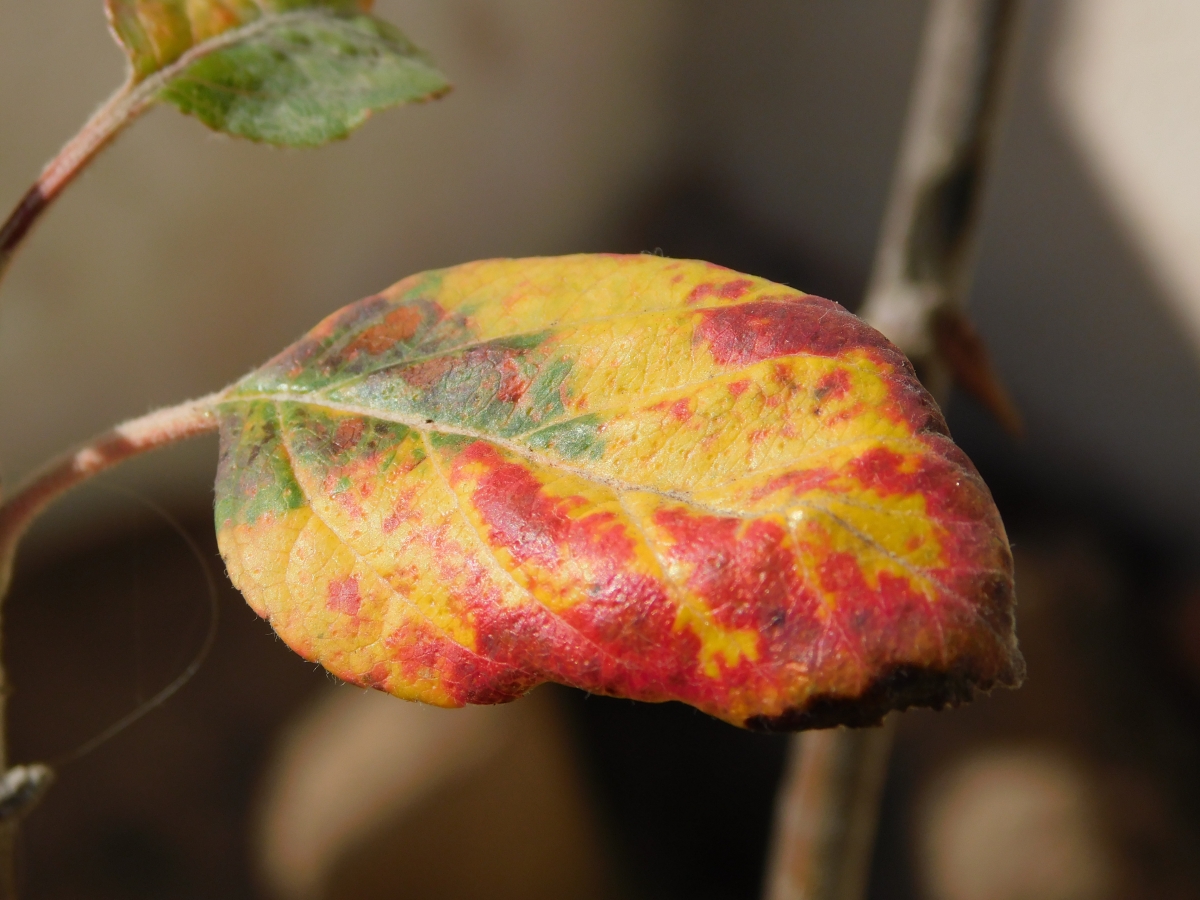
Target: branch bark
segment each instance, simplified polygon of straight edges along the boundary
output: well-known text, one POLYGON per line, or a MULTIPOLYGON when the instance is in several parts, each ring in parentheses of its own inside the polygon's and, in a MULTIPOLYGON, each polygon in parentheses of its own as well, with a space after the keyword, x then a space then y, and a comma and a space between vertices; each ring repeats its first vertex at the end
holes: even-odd
MULTIPOLYGON (((979 214, 986 172, 993 155, 1016 43, 1020 0, 931 0, 904 133, 867 296, 860 314, 909 355, 923 382, 941 405, 946 403, 953 376, 963 374, 939 334, 972 333, 962 313, 977 246, 979 214)), ((896 723, 892 714, 880 729, 810 731, 792 739, 788 771, 778 796, 775 829, 764 894, 767 900, 861 900, 866 895, 878 815, 896 723)), ((1000 391, 991 411, 1019 427, 1014 409, 982 359, 978 359, 989 389, 1000 391)))

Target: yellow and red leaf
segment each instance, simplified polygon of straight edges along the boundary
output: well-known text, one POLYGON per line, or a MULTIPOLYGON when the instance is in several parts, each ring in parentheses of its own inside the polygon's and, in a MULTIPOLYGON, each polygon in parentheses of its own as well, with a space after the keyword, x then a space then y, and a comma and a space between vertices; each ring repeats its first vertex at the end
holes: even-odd
POLYGON ((681 700, 737 725, 766 729, 873 723, 888 709, 961 702, 979 688, 1017 684, 1024 670, 1013 632, 1012 555, 990 494, 901 353, 872 329, 830 301, 704 263, 657 257, 586 256, 486 261, 418 275, 336 313, 228 392, 221 406, 222 442, 216 517, 221 550, 235 584, 291 647, 348 681, 443 706, 507 701, 545 680, 647 701, 681 700))

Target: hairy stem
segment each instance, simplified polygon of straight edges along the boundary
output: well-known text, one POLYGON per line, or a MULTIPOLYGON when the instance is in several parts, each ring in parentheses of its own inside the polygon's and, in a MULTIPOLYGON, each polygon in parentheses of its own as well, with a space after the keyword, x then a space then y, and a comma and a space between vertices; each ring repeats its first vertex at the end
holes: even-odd
POLYGON ((240 28, 230 30, 193 47, 169 65, 138 82, 131 75, 124 85, 97 111, 46 167, 0 228, 0 282, 4 276, 17 250, 32 228, 55 199, 120 132, 157 101, 160 93, 167 84, 199 59, 246 40, 285 21, 304 18, 312 12, 300 11, 266 16, 240 28))
POLYGON ((74 178, 130 123, 153 102, 154 97, 128 81, 101 106, 80 130, 49 163, 0 228, 0 281, 21 243, 44 212, 74 178))
MULTIPOLYGON (((938 316, 960 308, 969 289, 985 175, 994 151, 1006 84, 1012 67, 1020 0, 931 0, 904 133, 867 296, 860 314, 908 354, 924 383, 941 405, 947 402, 952 370, 936 337, 938 316)), ((895 727, 894 713, 880 729, 810 731, 793 738, 788 773, 778 795, 774 835, 764 895, 769 900, 861 900, 866 896, 874 839, 895 727)))
POLYGON ((220 392, 174 406, 161 409, 119 425, 52 461, 27 479, 0 506, 0 600, 6 594, 10 583, 17 545, 35 518, 56 499, 80 483, 134 456, 196 436, 215 431, 218 425, 213 409, 224 393, 220 392))
MULTIPOLYGON (((215 430, 218 424, 213 409, 224 393, 218 393, 152 412, 111 429, 49 463, 22 483, 0 507, 0 602, 7 595, 19 541, 37 516, 56 499, 80 483, 134 456, 215 430)), ((0 782, 0 803, 0 900, 14 900, 16 893, 14 857, 16 835, 20 817, 40 796, 52 775, 45 766, 8 768, 6 743, 0 730, 0 772, 5 776, 0 782)), ((5 674, 0 666, 0 724, 4 718, 8 690, 5 674)))

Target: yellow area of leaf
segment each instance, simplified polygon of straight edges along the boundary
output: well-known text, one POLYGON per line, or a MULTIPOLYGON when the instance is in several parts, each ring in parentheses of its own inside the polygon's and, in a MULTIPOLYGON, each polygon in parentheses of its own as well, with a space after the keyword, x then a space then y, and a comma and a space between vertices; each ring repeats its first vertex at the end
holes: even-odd
POLYGON ((710 678, 719 678, 722 673, 721 660, 728 667, 734 666, 744 659, 754 662, 758 657, 759 633, 750 629, 725 629, 716 625, 711 618, 700 613, 693 607, 684 605, 680 607, 675 623, 676 630, 690 630, 700 641, 699 657, 703 673, 710 678))
MULTIPOLYGON (((630 265, 630 256, 593 254, 577 256, 487 260, 460 265, 439 272, 438 304, 447 311, 470 315, 475 340, 484 341, 516 334, 533 334, 549 328, 564 328, 601 320, 616 321, 644 314, 702 306, 732 306, 769 296, 804 296, 800 292, 769 281, 703 262, 646 257, 644 265, 630 265), (713 282, 745 285, 737 296, 704 293, 713 282), (688 301, 700 291, 694 303, 688 301)), ((428 275, 418 274, 402 280, 383 292, 384 296, 399 298, 422 286, 428 275)))

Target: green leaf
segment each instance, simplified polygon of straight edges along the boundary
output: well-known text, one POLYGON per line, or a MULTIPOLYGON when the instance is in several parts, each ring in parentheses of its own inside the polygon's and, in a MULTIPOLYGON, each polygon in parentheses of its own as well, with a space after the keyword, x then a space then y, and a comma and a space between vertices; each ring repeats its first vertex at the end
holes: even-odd
POLYGON ((374 111, 394 105, 428 99, 444 93, 448 86, 440 73, 395 29, 369 16, 342 17, 314 15, 280 25, 255 40, 244 42, 198 61, 164 88, 161 97, 216 130, 273 144, 291 146, 316 146, 345 137, 374 111))
POLYGON ((438 98, 450 87, 428 58, 394 27, 366 13, 371 3, 336 0, 106 0, 112 30, 129 57, 134 81, 157 87, 157 96, 219 131, 281 146, 316 146, 345 137, 375 111, 396 105, 438 98))

